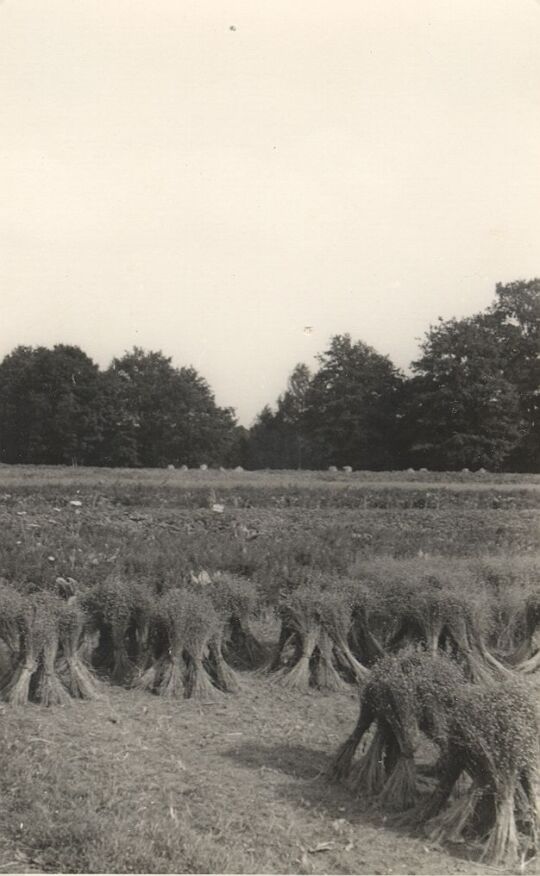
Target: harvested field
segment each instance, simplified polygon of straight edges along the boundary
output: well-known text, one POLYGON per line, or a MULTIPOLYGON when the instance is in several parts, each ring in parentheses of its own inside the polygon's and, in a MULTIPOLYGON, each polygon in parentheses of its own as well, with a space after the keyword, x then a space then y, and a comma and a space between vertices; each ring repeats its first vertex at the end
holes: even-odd
MULTIPOLYGON (((411 724, 392 692, 392 715, 384 715, 384 693, 378 694, 379 726, 391 755, 384 793, 375 796, 330 779, 336 755, 357 723, 359 695, 380 655, 402 654, 401 648, 449 654, 459 663, 467 691, 517 679, 538 699, 537 596, 540 584, 540 476, 465 474, 123 471, 1 467, 0 472, 0 547, 2 672, 0 802, 0 872, 78 872, 493 873, 478 839, 466 832, 458 844, 448 841, 456 829, 427 833, 394 811, 397 798, 407 807, 435 792, 410 771, 411 724), (388 727, 396 733, 397 748, 388 742, 388 727)), ((540 873, 539 862, 512 837, 504 846, 503 872, 540 873)), ((429 714, 420 725, 419 764, 434 764, 434 748, 447 746, 429 714)))
POLYGON ((3 872, 34 869, 55 872, 120 872, 487 873, 489 868, 473 865, 385 823, 385 815, 353 798, 346 790, 327 782, 324 775, 345 728, 355 722, 357 699, 342 693, 325 696, 277 690, 264 679, 254 678, 238 698, 208 707, 189 700, 180 704, 115 687, 104 702, 44 710, 33 707, 2 710, 2 757, 0 813, 2 820, 1 859, 3 872))

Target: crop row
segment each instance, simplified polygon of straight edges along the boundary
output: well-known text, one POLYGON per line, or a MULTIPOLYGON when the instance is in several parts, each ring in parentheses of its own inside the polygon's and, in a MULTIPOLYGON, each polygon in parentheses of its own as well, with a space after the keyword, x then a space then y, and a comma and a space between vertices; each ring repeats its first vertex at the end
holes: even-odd
POLYGON ((221 659, 233 655, 232 664, 254 669, 265 660, 265 651, 256 640, 250 626, 255 617, 266 617, 274 611, 281 620, 281 632, 270 666, 283 676, 289 686, 342 687, 340 675, 350 681, 361 681, 374 660, 412 640, 434 651, 450 647, 465 665, 471 678, 481 679, 495 667, 520 665, 524 671, 535 671, 535 630, 540 619, 539 560, 532 558, 519 564, 499 562, 456 563, 451 569, 441 559, 428 562, 377 561, 361 565, 353 577, 321 572, 308 572, 301 581, 289 582, 270 603, 264 590, 245 578, 222 572, 197 574, 173 583, 162 579, 152 582, 114 573, 90 586, 71 578, 57 577, 53 584, 2 580, 0 606, 0 637, 10 652, 11 668, 38 670, 41 650, 51 634, 57 640, 50 659, 54 664, 58 649, 80 655, 111 675, 113 682, 130 682, 133 669, 150 670, 151 687, 161 681, 162 666, 187 651, 197 666, 210 662, 217 686, 229 691, 221 659))
POLYGON ((48 706, 69 703, 72 698, 100 699, 106 684, 120 684, 180 702, 191 697, 207 702, 240 692, 239 672, 249 670, 265 672, 272 683, 289 689, 337 691, 356 684, 362 697, 357 728, 338 753, 334 766, 335 777, 349 781, 364 798, 375 797, 377 805, 414 811, 412 817, 443 839, 466 838, 479 828, 477 804, 484 800, 481 823, 486 861, 509 865, 536 852, 537 806, 533 793, 538 743, 533 702, 528 687, 519 681, 540 668, 538 633, 540 626, 539 560, 530 556, 519 563, 501 560, 457 561, 451 566, 443 559, 400 561, 383 558, 359 565, 353 577, 311 570, 300 580, 288 581, 273 601, 249 579, 222 572, 193 574, 176 582, 113 574, 91 585, 59 576, 53 584, 7 579, 0 584, 0 696, 7 703, 21 705, 31 701, 48 706), (439 760, 433 766, 434 787, 430 797, 419 796, 420 782, 416 759, 418 729, 440 750, 439 760), (279 636, 271 644, 259 641, 253 630, 271 613, 279 620, 279 636), (467 788, 447 810, 445 805, 462 771, 469 778, 467 788), (360 742, 371 727, 369 746, 354 766, 352 760, 360 742))

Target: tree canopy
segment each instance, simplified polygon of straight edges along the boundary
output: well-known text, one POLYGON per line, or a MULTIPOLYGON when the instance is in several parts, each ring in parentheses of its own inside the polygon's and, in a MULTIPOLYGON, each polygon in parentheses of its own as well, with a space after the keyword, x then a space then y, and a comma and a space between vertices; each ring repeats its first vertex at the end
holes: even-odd
POLYGON ((435 469, 484 468, 494 470, 540 471, 540 279, 496 285, 494 300, 485 311, 462 319, 440 320, 427 331, 409 377, 400 372, 386 356, 347 334, 334 335, 318 358, 314 373, 303 362, 295 365, 274 407, 266 403, 249 430, 237 424, 233 408, 218 406, 208 382, 191 366, 176 367, 161 351, 146 351, 136 346, 115 359, 102 371, 80 348, 60 343, 52 348, 18 346, 0 362, 0 461, 10 463, 107 465, 111 466, 222 465, 255 468, 323 468, 334 466, 376 470, 420 466, 435 469))
POLYGON ((86 354, 75 346, 57 345, 51 350, 44 347, 18 347, 4 359, 0 367, 0 451, 2 461, 50 464, 95 462, 99 435, 99 369, 86 354))
POLYGON ((312 441, 314 457, 320 468, 332 464, 364 469, 383 469, 393 467, 396 461, 397 448, 395 442, 398 407, 402 378, 387 356, 381 355, 361 341, 354 343, 349 334, 333 336, 327 350, 318 357, 320 368, 314 376, 308 391, 305 418, 306 427, 312 441))
POLYGON ((484 468, 500 469, 508 456, 519 443, 521 430, 518 390, 505 374, 503 353, 493 339, 490 328, 483 316, 469 319, 441 322, 429 331, 422 345, 422 357, 413 363, 414 376, 408 385, 405 428, 409 430, 411 461, 436 469, 484 468))
POLYGON ((279 397, 275 413, 267 404, 251 429, 250 456, 252 467, 306 467, 323 468, 331 465, 370 469, 420 466, 435 469, 477 468, 540 471, 540 280, 497 284, 494 303, 482 313, 463 319, 441 320, 427 332, 409 378, 399 372, 388 359, 360 341, 353 341, 349 335, 334 335, 327 350, 318 357, 319 370, 304 381, 301 412, 286 419, 288 392, 279 397), (303 453, 291 462, 290 447, 300 441, 303 453))
POLYGON ((169 464, 215 464, 228 454, 235 439, 235 419, 232 409, 218 407, 206 381, 192 367, 174 368, 170 359, 159 352, 146 352, 138 347, 114 360, 104 373, 79 348, 57 345, 53 349, 20 347, 6 357, 0 366, 0 450, 2 461, 50 464, 97 464, 113 466, 161 466, 169 464))

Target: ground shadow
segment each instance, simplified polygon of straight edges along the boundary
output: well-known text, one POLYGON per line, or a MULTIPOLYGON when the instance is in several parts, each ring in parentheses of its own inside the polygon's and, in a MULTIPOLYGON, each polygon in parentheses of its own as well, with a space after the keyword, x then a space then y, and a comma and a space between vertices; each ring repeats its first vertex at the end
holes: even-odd
POLYGON ((262 743, 246 742, 223 753, 242 765, 258 770, 267 769, 283 773, 297 779, 306 780, 315 779, 329 769, 332 758, 323 752, 300 745, 283 743, 266 745, 262 743))
MULTIPOLYGON (((429 843, 420 826, 409 823, 405 817, 393 815, 379 808, 373 799, 358 797, 340 782, 331 781, 327 776, 335 754, 297 744, 268 744, 249 742, 224 751, 224 756, 231 758, 243 766, 262 771, 268 770, 285 775, 289 780, 274 784, 274 791, 285 800, 299 808, 318 812, 334 821, 342 821, 353 827, 363 824, 386 829, 398 836, 421 839, 429 843)), ((461 861, 478 864, 479 852, 472 844, 435 846, 441 851, 461 861)), ((431 790, 430 784, 426 784, 424 795, 431 790)))
MULTIPOLYGON (((365 823, 392 828, 388 815, 376 807, 373 800, 357 798, 343 783, 332 781, 327 777, 335 752, 327 752, 297 744, 280 743, 276 744, 262 744, 250 742, 224 751, 224 756, 229 757, 242 765, 258 770, 280 773, 297 781, 287 781, 274 785, 275 791, 294 805, 312 811, 316 810, 333 820, 344 819, 351 824, 365 823)), ((407 829, 396 825, 395 832, 403 834, 407 829)))

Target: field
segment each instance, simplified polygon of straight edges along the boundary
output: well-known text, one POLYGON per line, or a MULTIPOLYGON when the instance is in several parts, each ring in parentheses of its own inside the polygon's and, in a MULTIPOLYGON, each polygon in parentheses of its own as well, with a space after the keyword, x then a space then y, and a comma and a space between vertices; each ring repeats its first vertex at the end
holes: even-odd
MULTIPOLYGON (((437 843, 405 825, 371 800, 327 778, 336 751, 353 729, 359 712, 357 686, 350 683, 324 689, 284 683, 260 666, 254 672, 236 665, 239 691, 212 696, 172 698, 114 683, 105 670, 100 673, 98 701, 74 700, 58 705, 0 703, 0 872, 32 872, 493 873, 495 868, 479 861, 479 848, 470 843, 437 843)), ((540 476, 476 474, 390 473, 202 472, 32 468, 0 466, 0 577, 19 592, 52 591, 59 576, 89 593, 118 578, 148 594, 172 593, 181 582, 204 589, 219 584, 221 574, 248 585, 258 598, 249 626, 268 662, 275 658, 280 629, 279 606, 301 588, 323 580, 339 591, 359 580, 375 594, 408 590, 419 579, 435 578, 454 593, 463 594, 486 621, 486 638, 497 653, 508 654, 523 633, 522 607, 538 587, 540 564, 540 476)), ((521 862, 522 872, 540 873, 535 859, 521 862)), ((526 679, 536 697, 535 673, 526 679)))

